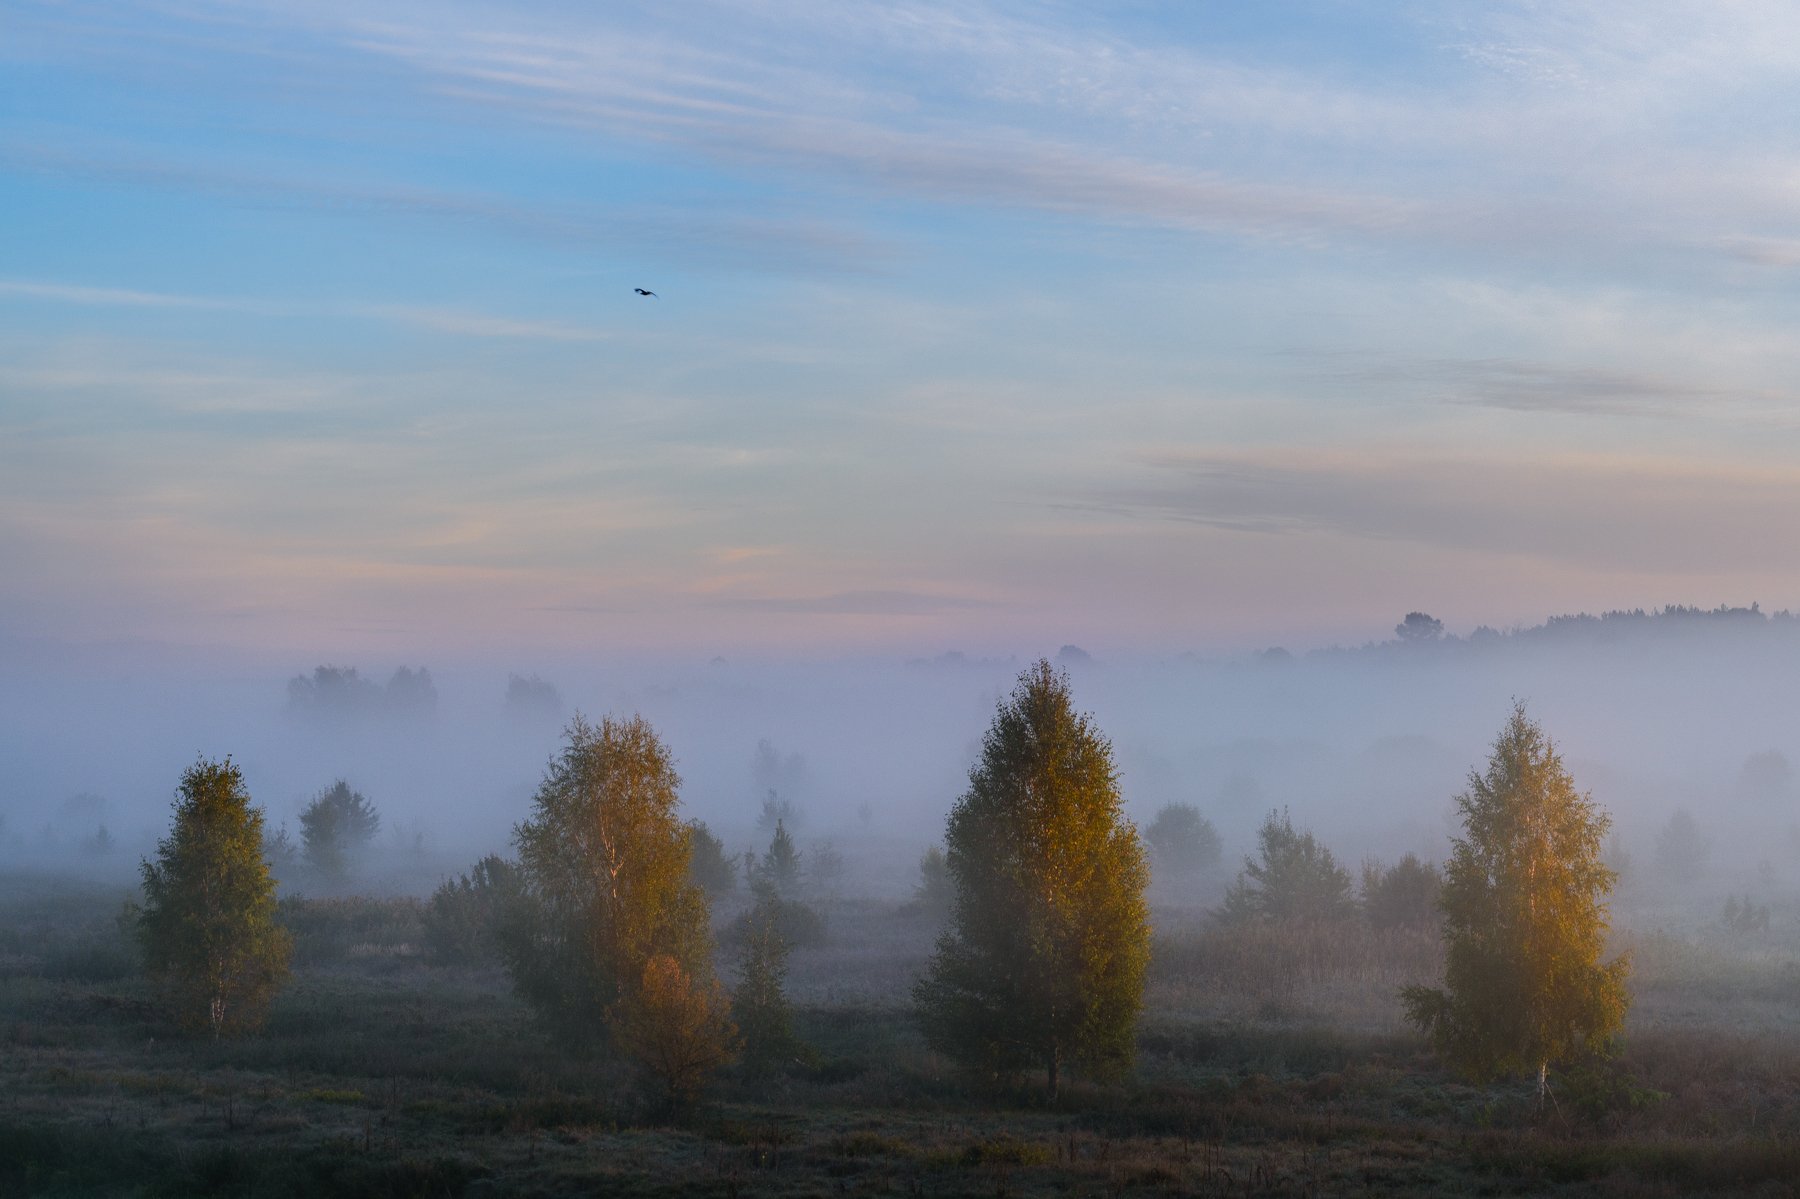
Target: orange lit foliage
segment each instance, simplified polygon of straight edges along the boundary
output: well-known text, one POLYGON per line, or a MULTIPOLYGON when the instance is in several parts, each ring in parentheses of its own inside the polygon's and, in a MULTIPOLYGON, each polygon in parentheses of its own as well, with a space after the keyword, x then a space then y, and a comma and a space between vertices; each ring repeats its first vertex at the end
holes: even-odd
POLYGON ((1471 774, 1468 790, 1456 798, 1466 832, 1454 842, 1439 905, 1445 914, 1446 988, 1407 987, 1402 994, 1411 1020, 1430 1034, 1437 1049, 1463 1072, 1478 1079, 1535 1071, 1543 1094, 1549 1065, 1604 1049, 1622 1025, 1628 1004, 1626 959, 1600 964, 1608 927, 1605 897, 1617 876, 1602 862, 1602 844, 1611 819, 1577 791, 1553 746, 1519 705, 1495 744, 1486 774, 1471 774))

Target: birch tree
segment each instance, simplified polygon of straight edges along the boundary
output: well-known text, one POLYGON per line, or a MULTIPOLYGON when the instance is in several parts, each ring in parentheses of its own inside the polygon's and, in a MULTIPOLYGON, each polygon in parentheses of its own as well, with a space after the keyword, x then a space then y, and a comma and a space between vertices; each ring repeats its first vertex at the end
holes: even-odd
MULTIPOLYGON (((709 920, 705 892, 689 878, 692 829, 678 814, 678 779, 669 750, 642 717, 602 720, 596 727, 577 714, 565 730, 565 745, 550 765, 537 792, 531 816, 515 827, 521 897, 510 909, 500 946, 520 995, 571 1036, 605 1041, 643 984, 649 962, 660 956, 670 957, 687 987, 709 993, 711 981, 709 920)), ((674 976, 665 965, 656 976, 665 981, 674 976)))
POLYGON ((1124 816, 1110 744, 1088 718, 1073 709, 1067 677, 1042 660, 1022 674, 1010 698, 1000 704, 964 794, 948 820, 946 866, 956 891, 950 919, 914 999, 928 1043, 968 1067, 995 1076, 1041 1067, 1053 1098, 1066 1064, 1100 1075, 1120 1073, 1131 1061, 1149 951, 1145 856, 1135 828, 1124 816))
POLYGON ((1519 704, 1494 745, 1485 773, 1471 773, 1467 790, 1455 799, 1466 831, 1454 841, 1440 899, 1447 950, 1444 988, 1407 987, 1402 994, 1410 1019, 1429 1034, 1440 1054, 1473 1079, 1535 1073, 1541 1100, 1548 1092, 1548 1067, 1583 1053, 1602 1051, 1621 1027, 1628 1004, 1626 958, 1601 963, 1609 921, 1605 898, 1617 876, 1602 861, 1602 847, 1611 818, 1576 788, 1553 745, 1519 704))
POLYGON ((147 971, 177 1022, 188 1029, 219 1035, 258 1027, 288 970, 293 940, 275 920, 275 883, 263 855, 263 813, 252 805, 239 770, 228 758, 222 762, 200 761, 183 773, 169 835, 158 843, 156 860, 141 865, 145 902, 137 920, 147 971))

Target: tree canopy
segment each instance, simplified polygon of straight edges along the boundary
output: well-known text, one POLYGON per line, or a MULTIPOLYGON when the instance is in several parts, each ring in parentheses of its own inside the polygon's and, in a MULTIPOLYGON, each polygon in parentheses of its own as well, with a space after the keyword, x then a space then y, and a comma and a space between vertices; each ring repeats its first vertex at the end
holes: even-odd
POLYGON ((1159 810, 1144 833, 1144 838, 1153 853, 1156 866, 1176 875, 1187 874, 1217 865, 1222 855, 1222 842, 1216 827, 1193 804, 1171 803, 1159 810))
POLYGON ((349 875, 356 859, 368 846, 380 829, 380 818, 375 808, 362 793, 352 790, 346 780, 340 778, 313 799, 301 813, 302 853, 307 864, 326 880, 341 881, 349 875))
POLYGON ((258 1027, 289 967, 292 937, 276 923, 275 882, 263 857, 263 814, 252 806, 240 770, 228 758, 222 762, 201 760, 182 774, 170 835, 159 841, 155 861, 141 864, 145 901, 136 925, 147 969, 179 1025, 219 1035, 258 1027))
POLYGON ((1074 711, 1067 676, 1041 660, 1023 673, 1010 697, 999 705, 964 794, 955 804, 948 821, 946 867, 956 889, 950 919, 914 995, 928 1043, 968 1067, 994 1076, 1040 1066, 1053 1096, 1065 1062, 1101 1076, 1129 1066, 1149 953, 1146 858, 1135 829, 1124 816, 1110 744, 1088 717, 1074 711))
POLYGON ((1259 859, 1247 857, 1240 875, 1229 888, 1218 918, 1229 923, 1260 919, 1326 921, 1344 918, 1354 911, 1350 875, 1312 833, 1296 831, 1287 811, 1271 811, 1259 830, 1259 859))
POLYGON ((520 902, 513 904, 501 948, 520 995, 571 1036, 609 1038, 609 1023, 624 1018, 646 976, 658 981, 658 1010, 682 1010, 667 991, 677 983, 711 992, 710 937, 706 896, 688 874, 693 830, 677 813, 679 780, 668 749, 645 719, 605 719, 593 726, 578 714, 566 727, 564 748, 550 765, 534 799, 532 816, 515 827, 520 902), (673 961, 646 974, 652 959, 661 955, 673 961))
POLYGON ((1611 819, 1586 795, 1577 792, 1552 743, 1518 704, 1495 744, 1485 773, 1471 773, 1467 790, 1455 799, 1466 831, 1454 841, 1440 899, 1447 949, 1444 989, 1411 986, 1402 993, 1411 1020, 1430 1034, 1439 1052, 1476 1080, 1535 1070, 1543 1094, 1549 1065, 1604 1048, 1622 1025, 1628 1001, 1625 958, 1601 964, 1608 924, 1605 898, 1616 876, 1602 861, 1602 844, 1611 819))

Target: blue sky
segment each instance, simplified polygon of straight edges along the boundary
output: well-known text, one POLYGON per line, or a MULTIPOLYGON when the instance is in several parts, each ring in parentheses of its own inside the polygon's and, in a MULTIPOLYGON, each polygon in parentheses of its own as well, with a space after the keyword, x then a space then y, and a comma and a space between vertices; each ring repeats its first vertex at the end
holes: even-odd
POLYGON ((1422 606, 1459 631, 1567 610, 1682 602, 1800 606, 1800 438, 1792 389, 1800 361, 1800 14, 1783 4, 926 4, 871 6, 779 0, 680 4, 0 3, 0 633, 21 640, 143 639, 328 655, 613 648, 663 653, 1205 648, 1368 639, 1422 606))

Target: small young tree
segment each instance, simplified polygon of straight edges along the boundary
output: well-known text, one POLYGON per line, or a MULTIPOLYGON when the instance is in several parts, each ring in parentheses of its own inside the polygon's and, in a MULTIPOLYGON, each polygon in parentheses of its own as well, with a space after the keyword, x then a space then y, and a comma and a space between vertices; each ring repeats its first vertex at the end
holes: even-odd
POLYGON ((303 854, 308 865, 326 880, 336 883, 348 878, 357 860, 379 832, 381 819, 372 804, 359 792, 353 791, 345 780, 339 779, 313 799, 300 814, 303 854))
POLYGON ((1155 866, 1173 876, 1187 875, 1217 865, 1222 855, 1222 841, 1216 828, 1195 806, 1182 803, 1172 803, 1161 808, 1145 831, 1144 838, 1152 851, 1155 866))
POLYGON ((222 762, 200 760, 182 776, 170 834, 158 842, 156 860, 141 865, 145 900, 137 925, 147 970, 179 1025, 218 1036, 259 1027, 269 1003, 286 976, 292 948, 291 936, 276 923, 275 886, 263 857, 263 814, 252 806, 239 770, 228 758, 222 762))
POLYGON ((780 922, 780 900, 764 889, 747 915, 744 948, 738 985, 732 997, 732 1012, 743 1038, 742 1064, 753 1074, 765 1074, 794 1057, 797 1045, 792 1026, 792 1010, 784 989, 791 946, 782 933, 780 922))
POLYGON ((1297 833, 1286 810, 1270 813, 1259 830, 1260 861, 1246 857, 1243 870, 1228 890, 1218 918, 1229 924, 1253 920, 1296 920, 1320 922, 1347 918, 1354 912, 1350 875, 1336 861, 1330 850, 1316 841, 1312 833, 1297 833))
POLYGON ((956 802, 946 828, 947 864, 957 892, 952 915, 914 997, 928 1043, 966 1066, 997 1076, 1040 1065, 1053 1098, 1066 1061, 1097 1075, 1121 1073, 1131 1061, 1149 951, 1146 857, 1135 829, 1124 816, 1110 745, 1088 717, 1074 711, 1067 676, 1041 660, 1022 674, 1010 698, 1000 704, 963 797, 956 802))
MULTIPOLYGON (((551 764, 537 792, 531 817, 515 827, 521 897, 502 934, 502 953, 521 996, 571 1038, 602 1036, 620 1024, 619 1004, 633 1000, 652 958, 671 957, 690 991, 710 995, 710 933, 706 896, 688 877, 693 829, 678 817, 678 779, 669 750, 642 717, 590 724, 578 714, 565 729, 566 747, 551 764)), ((665 1000, 675 985, 659 974, 665 1000)))
POLYGON ((798 890, 801 874, 801 860, 793 839, 787 832, 783 821, 777 820, 769 846, 758 867, 758 876, 769 883, 783 897, 791 896, 798 890))
POLYGON ((1496 742, 1485 774, 1471 773, 1467 790, 1456 799, 1466 833, 1454 841, 1441 898, 1447 951, 1444 989, 1410 986, 1402 992, 1410 1019, 1429 1034, 1440 1053, 1476 1080, 1535 1069, 1541 1098, 1548 1093, 1547 1067, 1583 1052, 1602 1051, 1621 1026, 1628 1003, 1626 959, 1600 963, 1608 925, 1605 897, 1615 877, 1601 859, 1609 817, 1577 791, 1552 744, 1519 704, 1496 742))
POLYGON ((1685 809, 1677 809, 1656 838, 1655 856, 1658 871, 1669 881, 1688 884, 1698 879, 1703 872, 1712 848, 1711 842, 1693 816, 1685 809))

